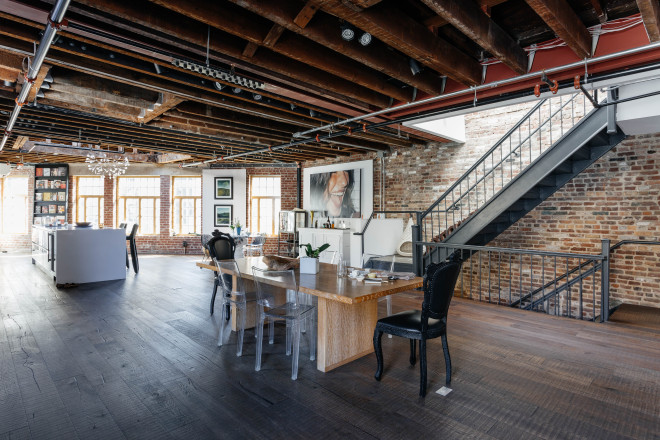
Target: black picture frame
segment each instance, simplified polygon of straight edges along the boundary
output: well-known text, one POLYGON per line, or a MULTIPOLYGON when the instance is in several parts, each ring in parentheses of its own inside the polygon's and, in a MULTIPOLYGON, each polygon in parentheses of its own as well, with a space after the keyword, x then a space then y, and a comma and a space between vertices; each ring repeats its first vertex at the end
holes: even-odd
POLYGON ((214 199, 220 199, 229 200, 233 199, 233 177, 215 177, 214 182, 214 199))
POLYGON ((229 227, 231 224, 233 216, 233 205, 214 205, 214 227, 229 227))

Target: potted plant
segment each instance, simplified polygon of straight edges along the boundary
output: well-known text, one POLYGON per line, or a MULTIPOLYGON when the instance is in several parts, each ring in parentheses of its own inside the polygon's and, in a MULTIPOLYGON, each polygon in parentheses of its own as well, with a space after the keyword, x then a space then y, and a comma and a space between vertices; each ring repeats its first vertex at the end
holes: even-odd
POLYGON ((235 219, 233 225, 233 226, 236 230, 236 235, 240 236, 241 232, 241 229, 242 225, 239 219, 235 219))
POLYGON ((319 257, 320 253, 327 249, 330 245, 326 243, 315 249, 311 245, 310 243, 298 245, 305 248, 306 257, 300 257, 300 273, 314 274, 318 273, 319 269, 319 257))

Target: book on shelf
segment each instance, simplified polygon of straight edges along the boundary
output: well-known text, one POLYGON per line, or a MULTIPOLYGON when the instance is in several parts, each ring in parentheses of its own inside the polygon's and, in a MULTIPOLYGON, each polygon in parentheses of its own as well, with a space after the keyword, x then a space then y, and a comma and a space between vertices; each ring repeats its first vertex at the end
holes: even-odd
POLYGON ((51 176, 58 176, 59 174, 59 169, 57 168, 51 168, 51 176))
POLYGON ((61 205, 57 206, 57 213, 60 214, 64 214, 65 212, 65 207, 64 205, 61 205))
POLYGON ((67 175, 67 171, 66 167, 59 167, 59 175, 61 176, 65 176, 67 175))
POLYGON ((51 168, 43 168, 43 176, 45 177, 49 177, 51 176, 50 169, 51 168))
POLYGON ((58 180, 52 180, 54 181, 50 181, 50 189, 59 189, 60 183, 60 181, 58 180))
POLYGON ((41 211, 43 214, 47 214, 49 213, 48 210, 49 210, 48 205, 45 205, 41 207, 41 211))
POLYGON ((57 205, 48 205, 48 213, 52 213, 52 214, 56 213, 57 209, 57 205))
POLYGON ((43 196, 41 195, 44 193, 35 193, 35 201, 39 202, 43 200, 43 196))
POLYGON ((49 192, 44 192, 43 195, 43 201, 50 201, 51 199, 51 193, 49 192))
POLYGON ((34 225, 40 226, 42 224, 41 219, 40 217, 36 217, 35 219, 34 217, 34 225))
POLYGON ((40 177, 43 176, 43 169, 39 167, 36 167, 35 170, 35 175, 36 177, 40 177))
POLYGON ((66 201, 66 193, 64 192, 58 192, 57 195, 58 195, 57 200, 60 201, 66 201))

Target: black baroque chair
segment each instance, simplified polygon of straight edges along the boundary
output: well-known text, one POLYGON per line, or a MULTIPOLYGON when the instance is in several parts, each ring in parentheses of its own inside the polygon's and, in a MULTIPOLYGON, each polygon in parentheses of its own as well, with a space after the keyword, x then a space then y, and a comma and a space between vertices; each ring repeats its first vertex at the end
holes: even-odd
MULTIPOLYGON (((138 254, 136 242, 136 237, 139 227, 138 223, 134 223, 131 230, 130 234, 126 238, 129 244, 134 272, 137 274, 139 270, 138 254)), ((127 250, 126 261, 127 268, 129 267, 128 252, 127 250)))
POLYGON ((453 261, 448 263, 432 264, 428 266, 423 286, 424 290, 424 298, 421 310, 411 310, 391 315, 378 320, 374 333, 373 341, 378 364, 375 379, 380 381, 383 370, 383 357, 381 344, 382 334, 385 333, 410 339, 410 365, 416 365, 416 341, 419 340, 420 352, 420 396, 425 397, 427 385, 427 373, 426 340, 441 337, 446 366, 446 386, 451 383, 451 362, 447 343, 446 330, 447 314, 461 266, 460 262, 453 261))
MULTIPOLYGON (((212 238, 207 242, 206 246, 213 261, 233 260, 236 246, 234 240, 229 234, 223 233, 216 230, 212 233, 212 238)), ((212 296, 210 304, 210 314, 213 315, 214 311, 214 305, 218 287, 222 285, 221 280, 217 277, 222 276, 218 273, 215 274, 214 284, 212 296)), ((229 313, 226 313, 226 318, 229 319, 229 313)), ((231 275, 227 275, 223 275, 231 278, 231 275)), ((232 280, 228 280, 230 286, 232 280)))

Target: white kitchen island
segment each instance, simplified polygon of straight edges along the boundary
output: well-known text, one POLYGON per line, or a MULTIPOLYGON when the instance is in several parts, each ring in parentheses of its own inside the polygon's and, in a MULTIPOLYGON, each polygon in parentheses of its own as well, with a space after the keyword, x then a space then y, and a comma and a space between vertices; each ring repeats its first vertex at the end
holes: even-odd
POLYGON ((33 226, 33 262, 53 276, 57 284, 75 284, 122 279, 126 279, 126 233, 124 229, 111 229, 79 228, 65 229, 33 226))

